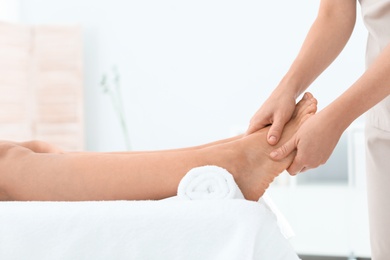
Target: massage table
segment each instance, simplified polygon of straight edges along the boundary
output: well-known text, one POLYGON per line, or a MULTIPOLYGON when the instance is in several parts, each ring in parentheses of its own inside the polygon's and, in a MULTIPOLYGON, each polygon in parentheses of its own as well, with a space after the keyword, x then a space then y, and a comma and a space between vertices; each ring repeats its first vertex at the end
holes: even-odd
MULTIPOLYGON (((155 201, 105 201, 63 202, 0 202, 0 259, 6 260, 85 259, 150 259, 211 260, 222 259, 294 260, 299 258, 287 239, 286 228, 282 227, 274 206, 263 199, 255 202, 245 200, 235 184, 232 177, 224 183, 230 183, 223 196, 217 195, 216 188, 205 185, 194 192, 195 188, 185 182, 187 175, 180 183, 177 196, 168 199, 155 201), (195 195, 200 199, 188 198, 195 195), (193 190, 186 193, 180 190, 193 190), (212 194, 207 198, 204 193, 212 194)), ((220 186, 220 183, 213 181, 211 185, 220 186)), ((205 172, 204 166, 197 172, 205 172)), ((195 186, 201 186, 201 180, 195 186)))

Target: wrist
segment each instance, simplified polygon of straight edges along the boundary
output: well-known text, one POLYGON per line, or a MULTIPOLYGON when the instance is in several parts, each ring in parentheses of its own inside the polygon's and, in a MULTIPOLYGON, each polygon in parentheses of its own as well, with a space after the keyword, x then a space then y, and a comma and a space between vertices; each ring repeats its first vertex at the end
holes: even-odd
POLYGON ((290 96, 295 100, 304 92, 307 87, 302 82, 299 78, 292 73, 288 72, 282 79, 278 85, 276 89, 278 91, 285 94, 290 96))
POLYGON ((318 113, 322 119, 324 123, 325 121, 327 126, 328 125, 330 129, 334 129, 331 131, 335 131, 337 132, 341 135, 349 126, 352 122, 354 120, 349 118, 351 117, 345 114, 345 110, 341 110, 341 111, 335 107, 331 104, 318 113))

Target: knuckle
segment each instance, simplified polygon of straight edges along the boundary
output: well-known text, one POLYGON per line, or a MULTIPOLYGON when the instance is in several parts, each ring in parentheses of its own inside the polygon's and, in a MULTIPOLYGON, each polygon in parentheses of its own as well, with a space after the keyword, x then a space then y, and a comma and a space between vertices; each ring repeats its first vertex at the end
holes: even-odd
POLYGON ((288 147, 285 143, 284 145, 282 145, 279 149, 282 154, 287 154, 288 152, 288 147))

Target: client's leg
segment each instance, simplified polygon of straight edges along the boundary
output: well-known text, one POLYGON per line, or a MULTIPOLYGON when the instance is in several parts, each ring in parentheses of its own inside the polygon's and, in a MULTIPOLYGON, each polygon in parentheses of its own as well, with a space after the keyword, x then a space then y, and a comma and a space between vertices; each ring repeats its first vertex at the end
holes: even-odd
MULTIPOLYGON (((185 151, 204 148, 215 145, 230 142, 238 139, 244 135, 239 135, 232 137, 200 145, 190 147, 180 148, 168 150, 163 150, 141 151, 130 151, 110 152, 106 152, 112 154, 137 154, 146 153, 159 152, 157 153, 166 152, 172 152, 185 151)), ((9 142, 17 145, 22 146, 31 150, 37 153, 69 153, 54 145, 43 141, 37 140, 31 140, 33 141, 21 142, 9 142)), ((79 153, 95 153, 93 152, 76 152, 79 153)))
MULTIPOLYGON (((159 199, 175 195, 179 181, 191 168, 204 165, 216 165, 226 168, 234 177, 247 199, 257 200, 276 176, 290 165, 293 156, 280 162, 271 161, 268 155, 273 147, 269 146, 266 141, 267 127, 251 135, 233 141, 197 149, 166 152, 131 154, 68 153, 64 154, 36 153, 29 149, 18 145, 6 142, 0 144, 0 196, 6 199, 15 200, 94 200, 143 199, 159 199)), ((315 113, 316 107, 315 100, 305 99, 298 104, 293 118, 287 125, 282 141, 292 136, 309 114, 315 113)))

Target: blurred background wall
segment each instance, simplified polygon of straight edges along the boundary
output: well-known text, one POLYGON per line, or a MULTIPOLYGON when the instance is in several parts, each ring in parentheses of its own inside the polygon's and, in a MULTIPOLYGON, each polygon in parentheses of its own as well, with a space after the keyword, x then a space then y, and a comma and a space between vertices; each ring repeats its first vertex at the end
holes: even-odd
MULTIPOLYGON (((124 104, 124 115, 128 125, 128 132, 133 150, 164 149, 195 145, 227 137, 245 131, 251 117, 274 89, 297 54, 311 23, 315 18, 320 1, 297 0, 251 1, 201 0, 197 1, 165 0, 128 1, 124 0, 0 0, 0 20, 30 25, 76 25, 82 28, 83 45, 84 97, 84 128, 86 149, 94 151, 126 150, 124 138, 109 95, 104 94, 100 84, 103 74, 110 74, 115 66, 119 72, 124 104)), ((294 178, 282 178, 275 182, 276 187, 269 189, 273 197, 298 234, 292 243, 299 253, 346 256, 354 252, 361 256, 369 256, 367 217, 364 184, 364 157, 362 125, 365 119, 359 118, 350 133, 343 136, 333 155, 325 166, 294 178)), ((309 89, 317 98, 320 110, 350 86, 364 70, 366 34, 359 14, 355 29, 350 41, 338 59, 309 89)))
MULTIPOLYGON (((108 96, 103 94, 99 85, 102 75, 116 66, 120 72, 126 118, 129 124, 129 134, 133 150, 160 149, 193 145, 226 137, 245 130, 251 117, 271 92, 288 68, 298 51, 306 33, 317 12, 319 1, 223 1, 213 0, 187 1, 171 0, 167 1, 79 0, 2 0, 2 17, 26 24, 75 24, 83 27, 85 86, 85 129, 87 149, 101 151, 125 149, 120 127, 108 96)), ((359 18, 355 32, 345 51, 338 60, 310 89, 319 100, 320 109, 326 105, 350 85, 364 69, 365 32, 359 18)))

